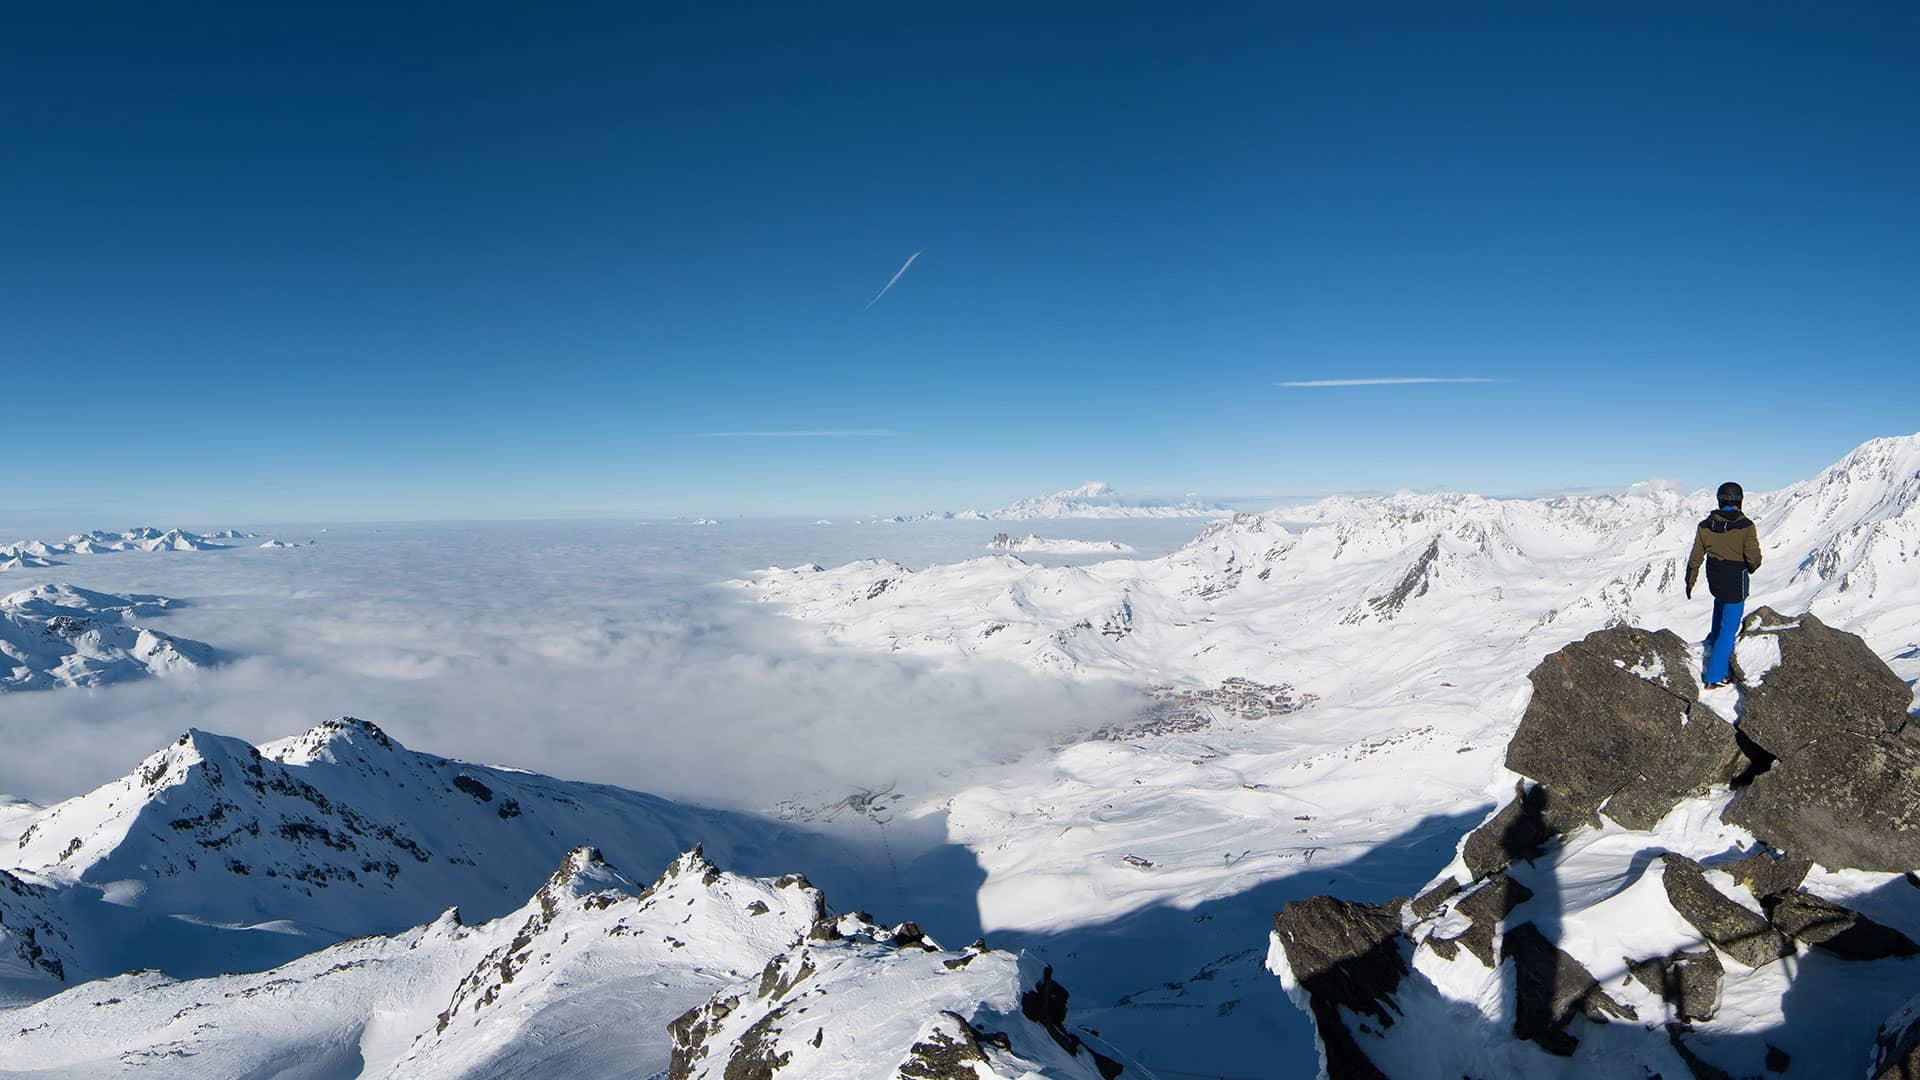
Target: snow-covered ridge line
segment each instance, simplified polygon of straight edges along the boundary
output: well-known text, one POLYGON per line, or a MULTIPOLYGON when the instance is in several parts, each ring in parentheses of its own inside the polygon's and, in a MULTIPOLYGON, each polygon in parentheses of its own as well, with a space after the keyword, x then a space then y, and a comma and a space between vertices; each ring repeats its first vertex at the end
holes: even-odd
POLYGON ((1016 537, 1000 532, 985 545, 989 550, 1005 552, 1026 552, 1042 554, 1095 554, 1116 555, 1132 553, 1134 549, 1129 545, 1115 541, 1093 541, 1074 539, 1043 538, 1031 532, 1024 537, 1016 537))
MULTIPOLYGON (((884 560, 764 572, 742 586, 796 618, 819 621, 842 644, 949 657, 997 656, 1044 669, 1214 684, 1225 678, 1284 679, 1313 691, 1312 676, 1345 676, 1410 652, 1370 647, 1386 622, 1436 648, 1489 635, 1494 643, 1560 642, 1600 626, 1627 620, 1660 627, 1682 619, 1684 565, 1696 523, 1711 500, 1649 485, 1619 495, 1496 500, 1469 494, 1406 494, 1360 499, 1342 497, 1215 522, 1184 547, 1162 558, 1046 568, 999 555, 914 570, 884 560)), ((1870 441, 1810 481, 1748 496, 1747 511, 1758 523, 1768 556, 1753 589, 1778 606, 1895 627, 1920 623, 1920 435, 1870 441)))
POLYGON ((148 526, 113 532, 95 530, 70 535, 65 541, 22 540, 0 546, 0 569, 57 565, 53 560, 59 556, 86 555, 120 551, 193 551, 216 550, 231 546, 214 541, 256 538, 256 534, 229 529, 207 534, 197 534, 177 528, 161 529, 148 526))
POLYGON ((159 615, 180 604, 171 598, 146 594, 114 595, 65 584, 47 584, 0 596, 0 692, 103 685, 142 677, 172 675, 214 664, 215 651, 204 642, 176 637, 135 624, 133 620, 159 615))
POLYGON ((76 937, 68 975, 76 979, 149 966, 191 976, 200 962, 218 970, 258 970, 350 935, 393 933, 456 904, 473 917, 496 917, 508 898, 524 896, 546 877, 555 859, 576 845, 595 844, 626 865, 661 865, 700 842, 747 869, 766 869, 772 859, 825 862, 837 848, 830 842, 763 819, 684 805, 634 791, 482 766, 410 750, 372 723, 341 717, 291 738, 259 745, 195 729, 145 759, 122 779, 20 818, 10 813, 5 828, 18 839, 0 850, 0 865, 22 880, 53 891, 48 902, 89 927, 76 937), (251 930, 266 918, 274 932, 251 930))
POLYGON ((1022 499, 994 511, 969 510, 921 513, 916 515, 874 518, 875 523, 911 523, 949 520, 970 521, 1060 519, 1194 518, 1223 517, 1233 512, 1223 505, 1191 499, 1164 501, 1122 497, 1106 484, 1097 481, 1044 496, 1022 499))

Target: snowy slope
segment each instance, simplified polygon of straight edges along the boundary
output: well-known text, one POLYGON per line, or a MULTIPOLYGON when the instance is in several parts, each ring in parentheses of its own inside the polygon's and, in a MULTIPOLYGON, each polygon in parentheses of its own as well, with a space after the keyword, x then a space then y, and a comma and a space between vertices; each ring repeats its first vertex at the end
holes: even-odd
POLYGON ((213 649, 205 643, 171 636, 130 622, 162 613, 177 602, 164 597, 143 594, 125 595, 106 594, 65 584, 50 584, 23 590, 0 597, 0 691, 101 685, 151 675, 171 675, 214 663, 213 649))
POLYGON ((888 1076, 899 1063, 979 1060, 999 1071, 948 1075, 1101 1077, 1090 1048, 1069 1049, 1081 1037, 1065 1024, 1064 997, 1034 966, 1002 952, 943 952, 905 925, 886 931, 858 915, 831 916, 824 896, 798 875, 759 880, 718 870, 698 849, 676 858, 650 887, 638 887, 589 847, 570 851, 529 900, 496 920, 474 925, 455 909, 396 935, 349 940, 264 972, 177 982, 150 970, 97 981, 11 1012, 5 1069, 50 1076, 89 1076, 134 1066, 166 1078, 259 1075, 434 1077, 569 1075, 583 1077, 650 1076, 687 1060, 691 1075, 733 1075, 733 1059, 767 1048, 780 1076, 888 1076), (1050 1006, 1058 1020, 1029 1020, 1022 1007, 1031 991, 1035 1010, 1050 1006))
POLYGON ((269 971, 181 982, 149 970, 90 983, 10 1014, 6 1067, 77 1077, 137 1064, 165 1076, 267 1075, 293 1068, 301 1075, 436 1076, 532 1075, 561 1060, 572 1076, 647 1075, 668 1063, 670 1021, 737 977, 752 973, 805 935, 824 909, 822 896, 799 879, 760 880, 719 872, 697 852, 676 859, 650 888, 636 886, 589 848, 568 853, 532 897, 496 920, 474 924, 456 909, 389 937, 367 937, 334 945, 269 971))
POLYGON ((527 895, 564 851, 591 841, 626 865, 662 865, 678 852, 703 842, 738 866, 764 866, 825 851, 826 844, 753 819, 687 807, 626 790, 473 765, 408 750, 371 724, 345 717, 264 747, 196 730, 142 761, 132 774, 32 816, 0 862, 26 880, 58 889, 57 903, 88 931, 75 952, 79 968, 92 975, 152 966, 174 972, 259 968, 348 936, 394 932, 457 905, 472 918, 496 917, 527 895))
MULTIPOLYGON (((768 571, 738 587, 845 647, 910 652, 961 665, 1001 659, 1077 678, 1110 678, 1226 697, 1231 680, 1290 689, 1304 711, 1207 710, 1206 723, 1120 740, 1073 743, 921 807, 903 803, 901 818, 942 819, 947 837, 979 860, 978 921, 992 940, 1029 944, 1095 997, 1083 1015, 1157 1067, 1259 1075, 1283 1045, 1311 1059, 1311 1034, 1259 965, 1270 915, 1287 900, 1322 892, 1380 901, 1418 887, 1460 838, 1513 790, 1501 753, 1527 701, 1526 671, 1557 647, 1613 622, 1670 628, 1697 642, 1710 613, 1703 589, 1688 603, 1680 581, 1693 532, 1711 499, 1646 485, 1617 496, 1508 501, 1447 494, 1332 500, 1214 523, 1187 546, 1163 558, 1047 568, 1002 555, 912 569, 888 560, 768 571)), ((1754 596, 1782 611, 1812 610, 1861 635, 1909 682, 1920 674, 1920 435, 1869 442, 1809 481, 1747 497, 1767 552, 1754 596)))

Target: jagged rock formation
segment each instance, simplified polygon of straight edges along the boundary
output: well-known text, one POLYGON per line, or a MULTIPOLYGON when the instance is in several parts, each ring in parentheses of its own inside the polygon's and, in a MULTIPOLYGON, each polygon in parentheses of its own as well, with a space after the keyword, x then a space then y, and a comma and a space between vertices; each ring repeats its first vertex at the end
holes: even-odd
MULTIPOLYGON (((1856 636, 1762 608, 1749 617, 1739 647, 1743 683, 1737 728, 1702 700, 1689 647, 1674 635, 1616 626, 1552 653, 1529 676, 1533 691, 1507 751, 1507 766, 1525 776, 1511 801, 1463 839, 1457 864, 1419 897, 1366 906, 1320 897, 1288 905, 1276 918, 1270 964, 1318 1027, 1325 1071, 1335 1077, 1478 1075, 1746 1076, 1750 1065, 1790 1075, 1832 1075, 1843 1052, 1861 1069, 1874 1033, 1856 1007, 1810 1020, 1795 983, 1827 979, 1846 992, 1807 990, 1867 1004, 1919 984, 1920 892, 1905 873, 1920 866, 1920 763, 1908 708, 1913 694, 1856 636), (1754 1016, 1779 1014, 1780 1027, 1753 1037, 1754 1016), (1730 1028, 1720 1023, 1729 997, 1740 1001, 1730 1028), (1435 1043, 1433 1031, 1446 1024, 1457 1030, 1435 1043), (1481 1019, 1460 1029, 1461 1008, 1481 1019)), ((1920 1031, 1909 1017, 1878 1033, 1880 1074, 1917 1054, 1920 1031)))
POLYGON ((1067 991, 1052 979, 1052 969, 977 943, 958 953, 942 949, 911 922, 886 929, 859 913, 831 918, 823 915, 805 939, 769 961, 756 977, 734 983, 672 1023, 674 1046, 667 1080, 726 1080, 843 1075, 897 1076, 919 1080, 981 1080, 1037 1076, 1110 1080, 1122 1074, 1123 1066, 1095 1049, 1067 1025, 1067 991))
POLYGON ((154 675, 169 675, 210 665, 216 660, 213 648, 202 642, 173 636, 133 624, 130 620, 160 614, 178 602, 153 595, 112 595, 61 583, 22 590, 0 597, 0 692, 100 685, 154 675))
MULTIPOLYGON (((401 933, 345 941, 259 974, 176 981, 149 970, 99 980, 9 1012, 3 1070, 52 1071, 65 1075, 95 1075, 137 1065, 157 1067, 163 1075, 211 1076, 298 1074, 410 1078, 515 1075, 655 1075, 668 1066, 673 1047, 670 1021, 732 980, 751 977, 804 940, 827 917, 824 897, 801 878, 755 879, 719 870, 697 850, 678 856, 650 886, 637 886, 589 847, 568 852, 529 899, 495 921, 469 924, 456 909, 401 933)), ((886 1075, 892 1063, 840 1056, 850 1075, 886 1075)), ((954 992, 948 1004, 969 1017, 982 1007, 954 992)), ((859 1043, 861 1032, 835 1030, 837 1044, 859 1043)), ((999 997, 1018 994, 1019 984, 992 988, 999 997)), ((885 956, 875 954, 869 966, 885 969, 885 956)))

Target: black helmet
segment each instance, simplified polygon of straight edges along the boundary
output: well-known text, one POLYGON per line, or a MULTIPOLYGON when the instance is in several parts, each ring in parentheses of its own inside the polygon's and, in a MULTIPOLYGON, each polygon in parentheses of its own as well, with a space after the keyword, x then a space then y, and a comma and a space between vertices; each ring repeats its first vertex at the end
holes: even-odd
POLYGON ((1716 492, 1717 505, 1738 507, 1742 504, 1744 495, 1742 487, 1737 483, 1729 481, 1720 485, 1716 492))

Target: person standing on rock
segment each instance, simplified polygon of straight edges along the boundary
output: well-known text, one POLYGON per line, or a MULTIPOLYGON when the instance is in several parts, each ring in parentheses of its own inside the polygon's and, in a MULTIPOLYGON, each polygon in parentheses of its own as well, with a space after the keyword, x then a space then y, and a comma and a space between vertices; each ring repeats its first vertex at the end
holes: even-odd
POLYGON ((1704 676, 1705 685, 1710 689, 1727 685, 1733 648, 1742 619, 1750 577, 1763 563, 1755 524, 1742 513, 1743 491, 1739 484, 1730 481, 1719 486, 1715 495, 1719 507, 1699 523, 1686 569, 1685 594, 1690 599, 1704 561, 1714 606, 1704 676))

